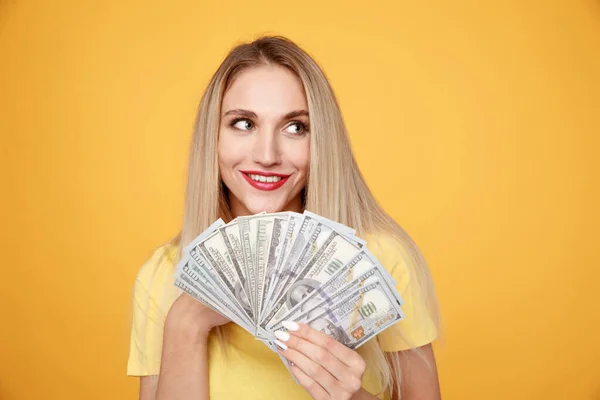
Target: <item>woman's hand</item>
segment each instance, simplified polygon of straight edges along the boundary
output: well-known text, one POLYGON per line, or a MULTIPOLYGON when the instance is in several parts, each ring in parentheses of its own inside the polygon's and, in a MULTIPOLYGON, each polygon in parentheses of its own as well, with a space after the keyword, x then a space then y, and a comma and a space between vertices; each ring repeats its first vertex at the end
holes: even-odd
POLYGON ((230 322, 227 318, 203 304, 186 293, 182 293, 173 303, 167 315, 165 323, 165 328, 171 332, 175 332, 178 339, 182 336, 190 338, 191 340, 202 339, 206 339, 210 330, 217 326, 223 325, 230 322))
POLYGON ((359 354, 338 342, 334 339, 316 330, 305 324, 297 324, 286 320, 283 325, 289 332, 279 331, 275 333, 279 352, 292 363, 290 370, 299 382, 315 400, 323 400, 327 399, 344 400, 351 399, 361 391, 362 379, 366 366, 365 362, 359 354))
POLYGON ((186 293, 182 293, 173 303, 166 317, 159 378, 155 398, 151 392, 148 396, 158 400, 189 399, 209 399, 208 356, 208 338, 211 328, 230 322, 227 318, 209 308, 186 293))

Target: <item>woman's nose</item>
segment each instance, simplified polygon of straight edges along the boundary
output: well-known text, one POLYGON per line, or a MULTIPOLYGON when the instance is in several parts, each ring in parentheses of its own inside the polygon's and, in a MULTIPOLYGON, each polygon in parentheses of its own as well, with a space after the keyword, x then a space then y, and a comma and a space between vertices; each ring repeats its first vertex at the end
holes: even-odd
POLYGON ((280 163, 279 147, 276 133, 269 131, 259 131, 255 136, 252 152, 253 160, 255 162, 268 167, 280 163))

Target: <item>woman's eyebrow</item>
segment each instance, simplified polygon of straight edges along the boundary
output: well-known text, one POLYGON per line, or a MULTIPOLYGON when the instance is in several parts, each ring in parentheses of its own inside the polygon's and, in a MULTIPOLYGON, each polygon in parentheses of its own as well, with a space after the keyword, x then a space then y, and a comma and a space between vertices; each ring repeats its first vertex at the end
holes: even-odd
MULTIPOLYGON (((252 111, 243 109, 233 109, 229 110, 223 114, 223 117, 233 114, 241 116, 247 118, 251 118, 256 119, 258 118, 256 113, 252 111)), ((294 110, 284 115, 282 119, 287 119, 294 118, 300 116, 304 116, 308 117, 309 115, 308 111, 304 110, 294 110)))
POLYGON ((294 118, 300 116, 304 116, 308 117, 309 115, 308 111, 304 110, 295 110, 285 115, 283 118, 286 119, 294 118))

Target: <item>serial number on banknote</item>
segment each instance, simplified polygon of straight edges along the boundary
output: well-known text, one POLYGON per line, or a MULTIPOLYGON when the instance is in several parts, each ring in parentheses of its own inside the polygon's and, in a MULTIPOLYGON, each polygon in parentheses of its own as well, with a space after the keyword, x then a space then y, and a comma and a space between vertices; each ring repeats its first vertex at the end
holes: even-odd
POLYGON ((379 328, 384 325, 388 323, 390 321, 396 319, 396 315, 394 314, 389 314, 380 320, 375 323, 376 327, 379 328))

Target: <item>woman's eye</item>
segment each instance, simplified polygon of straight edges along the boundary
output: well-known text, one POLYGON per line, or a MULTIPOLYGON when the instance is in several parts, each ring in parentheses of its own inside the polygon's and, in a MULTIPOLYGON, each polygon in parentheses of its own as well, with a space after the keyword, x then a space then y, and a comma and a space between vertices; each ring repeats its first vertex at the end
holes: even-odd
POLYGON ((304 134, 307 129, 305 124, 301 122, 295 122, 288 126, 286 130, 290 133, 295 134, 304 134), (296 127, 295 128, 295 129, 292 128, 296 127))
MULTIPOLYGON (((305 134, 307 130, 307 126, 303 123, 298 121, 291 124, 286 128, 286 132, 287 132, 293 135, 301 135, 305 134)), ((235 128, 239 130, 246 131, 252 130, 255 126, 250 120, 246 119, 239 119, 232 121, 230 125, 235 128)))
POLYGON ((238 129, 243 130, 248 130, 252 129, 253 125, 252 122, 246 119, 241 119, 233 122, 232 125, 233 126, 238 129))

